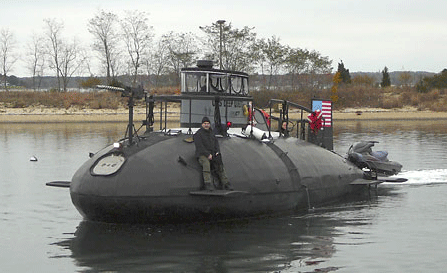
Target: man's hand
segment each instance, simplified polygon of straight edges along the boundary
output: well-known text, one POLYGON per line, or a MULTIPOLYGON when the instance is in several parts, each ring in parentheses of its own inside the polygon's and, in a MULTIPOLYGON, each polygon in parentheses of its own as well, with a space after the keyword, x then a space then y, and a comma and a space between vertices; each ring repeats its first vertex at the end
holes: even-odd
POLYGON ((212 160, 213 158, 212 154, 211 153, 208 157, 209 160, 212 160))

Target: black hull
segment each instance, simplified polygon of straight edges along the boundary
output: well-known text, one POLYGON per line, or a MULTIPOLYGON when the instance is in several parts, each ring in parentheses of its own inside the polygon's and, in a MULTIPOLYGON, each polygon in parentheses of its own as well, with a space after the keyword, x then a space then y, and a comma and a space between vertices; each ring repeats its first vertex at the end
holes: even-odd
POLYGON ((126 160, 119 171, 111 175, 92 175, 92 169, 99 160, 111 152, 114 148, 107 148, 100 152, 84 164, 74 175, 70 188, 71 197, 74 205, 85 218, 93 221, 137 223, 154 222, 178 222, 219 221, 286 213, 292 211, 304 210, 337 200, 360 188, 348 184, 364 175, 361 171, 338 155, 309 143, 293 138, 277 140, 273 143, 265 144, 253 139, 227 138, 219 140, 227 173, 236 193, 219 196, 199 193, 201 171, 194 154, 194 146, 184 141, 185 136, 164 137, 154 134, 125 153, 126 160))
POLYGON ((329 190, 333 195, 329 195, 320 191, 308 193, 305 189, 299 192, 259 194, 241 194, 234 197, 212 196, 196 196, 192 195, 186 196, 146 197, 102 197, 77 194, 72 194, 72 201, 84 218, 93 221, 116 223, 176 223, 199 222, 215 222, 239 219, 288 214, 302 211, 304 212, 324 204, 336 202, 351 194, 361 191, 361 187, 346 186, 342 189, 333 188, 329 190), (317 197, 323 195, 327 198, 324 200, 317 197))
POLYGON ((292 211, 299 208, 303 209, 307 207, 307 203, 301 195, 304 193, 279 193, 281 194, 257 195, 246 194, 238 197, 196 196, 156 197, 149 198, 141 197, 130 198, 122 197, 117 198, 105 197, 95 197, 75 194, 72 197, 73 202, 77 208, 83 208, 80 212, 89 220, 105 222, 138 223, 165 223, 215 221, 222 221, 241 218, 249 218, 258 216, 275 214, 282 212, 292 211))

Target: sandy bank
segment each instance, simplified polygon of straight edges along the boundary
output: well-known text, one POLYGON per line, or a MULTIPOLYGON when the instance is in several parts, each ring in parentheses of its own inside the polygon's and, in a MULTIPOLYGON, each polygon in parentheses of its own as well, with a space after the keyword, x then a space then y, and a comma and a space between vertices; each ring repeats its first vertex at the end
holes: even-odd
POLYGON ((334 111, 333 116, 334 120, 426 120, 443 119, 447 119, 447 112, 420 111, 415 108, 389 109, 381 109, 364 108, 360 109, 347 109, 340 111, 334 111))
MULTIPOLYGON (((126 122, 128 119, 128 113, 126 109, 100 109, 96 110, 92 109, 73 109, 37 108, 2 108, 0 111, 0 123, 46 123, 69 122, 126 122)), ((418 111, 415 109, 410 108, 387 110, 389 109, 379 109, 364 108, 360 109, 347 109, 340 111, 333 111, 333 120, 390 120, 422 120, 447 119, 447 112, 418 111)), ((134 120, 138 123, 145 118, 145 108, 135 108, 134 113, 134 120)), ((179 108, 173 108, 168 110, 171 116, 179 116, 179 108)), ((291 113, 290 117, 294 118, 295 115, 291 113)))

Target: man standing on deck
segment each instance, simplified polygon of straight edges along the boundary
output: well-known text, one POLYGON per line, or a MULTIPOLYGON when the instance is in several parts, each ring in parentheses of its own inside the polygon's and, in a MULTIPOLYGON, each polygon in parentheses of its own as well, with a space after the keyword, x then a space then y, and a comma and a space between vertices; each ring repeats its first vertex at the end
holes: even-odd
POLYGON ((202 122, 202 126, 194 135, 194 141, 196 149, 195 153, 202 168, 204 181, 204 185, 203 189, 206 190, 213 191, 211 176, 211 163, 217 168, 217 172, 220 180, 219 186, 226 190, 233 190, 229 182, 225 172, 220 152, 219 144, 217 138, 213 133, 211 129, 210 121, 208 117, 203 117, 202 122))

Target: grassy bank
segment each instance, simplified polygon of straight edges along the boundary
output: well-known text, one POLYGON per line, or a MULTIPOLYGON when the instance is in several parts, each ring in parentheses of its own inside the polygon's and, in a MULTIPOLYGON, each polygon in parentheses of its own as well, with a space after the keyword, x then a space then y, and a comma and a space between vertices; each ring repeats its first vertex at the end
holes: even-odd
MULTIPOLYGON (((426 111, 447 112, 447 95, 446 90, 434 90, 427 93, 419 93, 412 87, 405 87, 401 88, 391 87, 385 89, 359 86, 350 86, 348 87, 339 87, 337 91, 338 100, 334 102, 334 110, 340 110, 351 108, 370 108, 393 109, 402 109, 408 107, 415 108, 420 111, 426 111)), ((127 107, 127 99, 122 97, 120 92, 101 91, 89 92, 44 92, 22 91, 4 91, 0 93, 0 109, 13 108, 21 109, 33 107, 67 109, 73 108, 78 109, 118 109, 127 107)), ((283 99, 298 103, 305 106, 309 106, 312 97, 323 98, 330 98, 332 94, 330 89, 319 91, 306 91, 272 90, 252 91, 255 105, 262 108, 266 106, 269 99, 274 98, 283 99)), ((152 94, 175 94, 179 92, 177 87, 150 90, 152 94)), ((144 101, 137 101, 137 105, 143 106, 144 101)))
MULTIPOLYGON (((16 91, 0 92, 0 108, 18 108, 41 107, 67 109, 71 108, 86 109, 118 109, 123 107, 127 107, 127 98, 121 96, 121 92, 103 91, 95 91, 89 92, 80 92, 72 91, 66 92, 44 91, 16 91)), ((177 87, 172 87, 170 88, 160 88, 152 91, 151 94, 174 94, 179 92, 177 87)), ((143 100, 136 101, 136 105, 143 105, 144 104, 143 100)))
MULTIPOLYGON (((447 112, 447 94, 446 90, 433 90, 427 93, 418 93, 414 87, 389 87, 384 89, 378 88, 359 86, 346 86, 344 87, 339 87, 337 91, 338 100, 334 101, 333 106, 335 110, 343 110, 349 108, 369 108, 394 109, 415 108, 420 111, 424 111, 447 112)), ((305 91, 299 92, 276 90, 259 91, 251 92, 255 99, 256 105, 267 105, 269 98, 277 98, 292 101, 308 107, 312 98, 330 98, 333 94, 330 89, 318 91, 305 91)))

